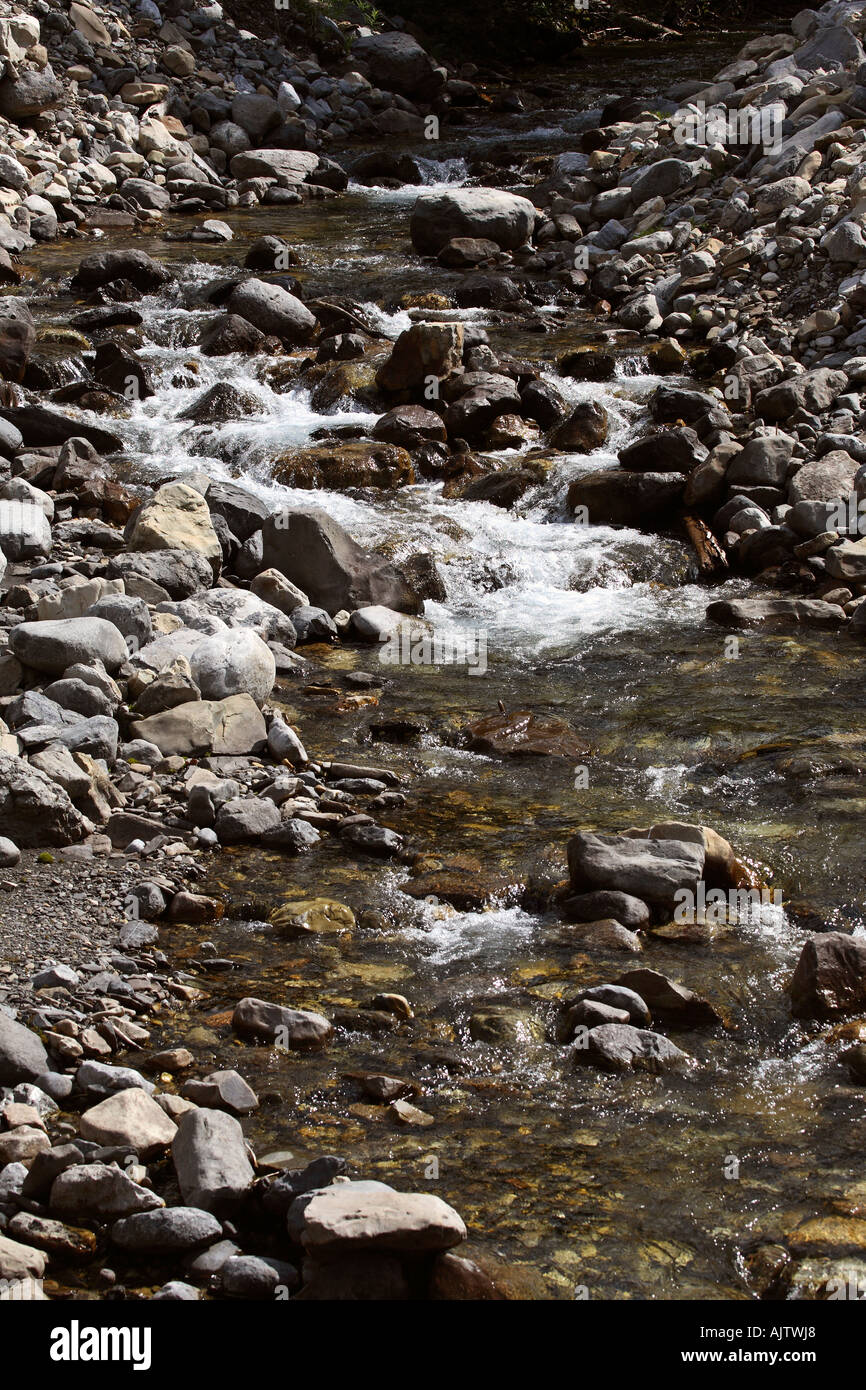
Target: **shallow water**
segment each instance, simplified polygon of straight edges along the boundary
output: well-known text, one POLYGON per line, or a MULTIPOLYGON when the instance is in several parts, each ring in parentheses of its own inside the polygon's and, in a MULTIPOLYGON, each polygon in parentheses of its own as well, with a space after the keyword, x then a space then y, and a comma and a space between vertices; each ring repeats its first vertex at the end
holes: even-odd
MULTIPOLYGON (((235 1064, 268 1101, 247 1126, 258 1152, 289 1149, 301 1162, 324 1151, 349 1155, 357 1172, 436 1192, 462 1211, 477 1251, 512 1267, 509 1279, 528 1298, 569 1298, 582 1285, 596 1298, 747 1298, 738 1252, 751 1240, 777 1237, 804 1216, 822 1212, 861 1176, 865 1105, 817 1031, 791 1022, 783 990, 804 939, 797 912, 771 914, 692 941, 651 934, 641 958, 585 950, 561 921, 523 909, 508 884, 524 880, 541 854, 581 827, 614 830, 670 818, 706 822, 727 836, 789 903, 804 899, 827 921, 863 928, 861 843, 866 743, 860 649, 841 635, 742 634, 738 659, 726 658, 723 632, 703 619, 710 599, 747 590, 744 581, 700 586, 683 540, 572 524, 563 508, 568 482, 578 471, 606 463, 646 420, 645 402, 656 384, 639 358, 623 354, 618 378, 602 386, 560 382, 572 398, 599 398, 611 414, 611 439, 591 457, 557 456, 547 478, 511 511, 443 498, 436 484, 353 496, 282 489, 270 481, 274 456, 328 424, 371 425, 374 417, 350 406, 323 417, 302 390, 273 391, 262 379, 262 361, 203 358, 195 347, 204 312, 184 308, 216 267, 240 264, 249 241, 276 230, 300 249, 305 295, 351 294, 393 339, 410 321, 397 303, 404 292, 446 291, 453 278, 408 254, 408 215, 416 190, 353 190, 340 199, 293 209, 230 215, 236 239, 227 247, 192 247, 144 236, 135 243, 175 262, 180 279, 170 298, 146 301, 142 340, 160 389, 117 424, 127 444, 125 471, 134 482, 199 471, 240 479, 275 502, 324 506, 360 540, 400 556, 432 551, 449 595, 426 611, 439 634, 485 634, 488 671, 474 676, 462 665, 388 668, 388 686, 363 700, 348 698, 341 674, 377 666, 370 648, 313 649, 314 677, 281 691, 312 755, 369 759, 405 772, 406 807, 382 818, 443 862, 461 855, 504 882, 495 906, 471 913, 406 897, 404 870, 346 858, 328 843, 309 860, 232 850, 212 860, 211 885, 230 895, 230 915, 205 932, 236 969, 203 977, 212 1027, 180 1017, 166 1025, 159 1042, 196 1042, 202 1060, 235 1064), (574 1067, 569 1050, 545 1040, 556 999, 640 965, 666 972, 711 999, 727 1025, 670 1034, 698 1063, 685 1078, 609 1077, 574 1067), (386 1036, 344 1035, 314 1058, 239 1046, 229 1038, 224 1012, 244 993, 322 1009, 362 1004, 383 990, 407 995, 417 1017, 386 1036), (469 718, 495 711, 497 702, 562 718, 590 744, 585 779, 568 759, 492 760, 461 748, 459 731, 469 718), (382 927, 287 942, 266 921, 275 904, 316 895, 382 911, 382 927), (378 1069, 418 1080, 430 1129, 396 1129, 382 1109, 362 1104, 346 1072, 378 1069), (218 378, 255 391, 262 412, 212 432, 178 422, 176 415, 218 378), (512 1038, 498 1045, 470 1039, 469 1017, 492 1008, 514 1009, 512 1038), (452 1075, 439 1063, 437 1049, 458 1045, 468 1074, 452 1075), (376 737, 390 720, 417 729, 408 744, 376 737), (170 384, 191 363, 196 385, 170 384), (724 1173, 739 1158, 738 1180, 724 1173)), ((563 149, 586 115, 577 110, 523 116, 471 135, 481 144, 563 149)), ((602 332, 585 314, 562 319, 551 307, 547 336, 491 325, 491 342, 550 365, 562 349, 602 332)), ((167 927, 160 943, 180 960, 198 961, 203 929, 167 927)), ((62 287, 48 285, 39 298, 46 321, 64 322, 72 303, 62 287)), ((81 247, 52 248, 43 262, 58 280, 77 263, 81 247)), ((466 168, 446 143, 431 179, 462 179, 466 168)), ((628 88, 640 89, 647 59, 632 53, 628 88)), ((597 73, 578 105, 598 101, 605 73, 597 73)), ((709 75, 726 57, 718 53, 699 65, 709 75)))

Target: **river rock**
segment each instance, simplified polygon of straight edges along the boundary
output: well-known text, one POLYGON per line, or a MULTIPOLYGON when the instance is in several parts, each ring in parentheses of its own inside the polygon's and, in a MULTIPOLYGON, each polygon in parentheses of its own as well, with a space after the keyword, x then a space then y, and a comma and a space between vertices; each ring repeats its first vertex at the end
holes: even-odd
POLYGON ((577 476, 568 487, 567 504, 572 513, 585 508, 588 524, 626 526, 641 530, 651 529, 673 516, 680 509, 686 480, 680 474, 651 472, 639 473, 622 470, 605 470, 577 476))
POLYGON ((83 617, 63 620, 21 623, 13 629, 10 638, 10 649, 22 664, 38 671, 60 675, 71 665, 99 659, 107 671, 114 671, 128 660, 128 651, 123 637, 113 624, 103 619, 92 617, 83 617))
POLYGON ((164 485, 134 514, 128 530, 127 545, 130 551, 183 551, 199 554, 218 567, 222 559, 222 548, 214 530, 207 504, 201 493, 184 483, 170 483, 164 485))
POLYGON ((423 386, 429 377, 444 378, 461 366, 464 341, 464 327, 462 323, 415 323, 399 335, 387 360, 377 372, 376 383, 383 391, 396 392, 423 386))
POLYGON ((331 615, 378 603, 405 613, 417 613, 420 602, 399 570, 382 557, 359 546, 337 522, 321 509, 284 511, 269 518, 262 530, 263 568, 274 568, 309 595, 310 601, 331 615))
POLYGON ((15 499, 2 499, 0 503, 0 551, 5 559, 13 562, 49 556, 52 548, 52 534, 49 522, 41 506, 15 499))
POLYGON ((220 842, 228 844, 256 840, 280 825, 280 813, 278 807, 269 799, 256 797, 244 797, 229 800, 222 805, 217 813, 215 829, 220 842))
POLYGON ((670 1071, 683 1071, 689 1063, 689 1056, 666 1038, 654 1032, 619 1023, 608 1023, 592 1028, 573 1050, 573 1056, 576 1062, 593 1065, 610 1072, 645 1071, 655 1074, 670 1071))
POLYGON ((571 887, 577 891, 612 889, 628 893, 652 905, 667 909, 674 907, 676 891, 685 888, 694 892, 704 867, 705 853, 703 844, 669 840, 640 840, 621 835, 597 835, 591 832, 579 832, 568 841, 567 849, 571 887))
POLYGON ((37 1034, 0 1012, 0 1085, 16 1086, 21 1082, 34 1080, 49 1069, 47 1053, 37 1034))
POLYGON ((110 1096, 85 1112, 81 1118, 79 1129, 82 1138, 107 1146, 128 1146, 144 1157, 170 1146, 176 1132, 176 1126, 157 1103, 144 1091, 137 1087, 130 1087, 110 1096))
POLYGON ((189 1251, 212 1243, 222 1236, 222 1225, 210 1211, 191 1206, 179 1206, 138 1213, 116 1221, 111 1228, 110 1237, 112 1243, 122 1249, 135 1252, 162 1254, 189 1251))
POLYGON ((430 102, 445 85, 446 74, 409 33, 397 31, 386 33, 368 33, 354 41, 351 51, 351 59, 364 65, 374 84, 390 92, 397 92, 415 102, 430 102))
POLYGON ((24 759, 10 754, 0 753, 0 833, 14 836, 15 843, 22 848, 67 845, 81 840, 87 832, 87 825, 64 789, 24 759))
POLYGON ((509 713, 500 713, 487 716, 468 725, 466 730, 471 750, 489 755, 519 755, 581 757, 589 752, 589 745, 571 730, 567 724, 555 717, 539 717, 527 709, 509 713))
POLYGON ((372 1181, 352 1181, 313 1191, 297 1198, 290 1208, 287 1221, 290 1238, 311 1253, 332 1255, 349 1253, 359 1250, 385 1250, 416 1253, 450 1249, 466 1238, 466 1228, 458 1214, 438 1197, 424 1193, 400 1193, 383 1183, 372 1181))
POLYGON ((636 969, 627 972, 618 978, 616 984, 634 991, 645 1001, 653 1013, 669 1017, 679 1023, 693 1025, 713 1024, 720 1021, 720 1016, 711 1004, 686 987, 651 969, 636 969))
POLYGON ((181 600, 209 589, 213 582, 213 563, 202 554, 195 551, 163 549, 144 552, 133 552, 114 556, 109 563, 107 571, 109 578, 123 578, 126 592, 141 597, 148 603, 158 603, 168 599, 181 600))
POLYGON ((603 445, 607 437, 609 421, 607 411, 600 404, 590 401, 582 401, 575 406, 568 417, 555 426, 550 435, 550 443, 552 447, 568 452, 589 453, 603 445))
POLYGON ((307 1050, 320 1048, 327 1042, 333 1030, 331 1024, 323 1016, 313 1012, 291 1009, 247 996, 237 1003, 232 1018, 232 1027, 240 1036, 252 1038, 259 1038, 290 1050, 307 1050))
POLYGON ((650 914, 647 905, 637 897, 626 893, 606 890, 597 890, 570 896, 562 904, 563 914, 569 922, 593 922, 610 916, 633 932, 646 929, 650 921, 650 914))
POLYGON ((267 335, 272 335, 291 345, 310 343, 316 328, 315 317, 298 298, 280 286, 257 279, 250 279, 237 286, 232 292, 227 303, 228 311, 246 320, 267 335))
POLYGON ((97 251, 83 258, 71 282, 72 290, 95 290, 115 280, 129 281, 143 294, 152 293, 172 281, 173 276, 166 268, 143 251, 131 249, 112 251, 97 251))
POLYGON ((866 940, 837 932, 823 932, 804 944, 790 987, 793 1014, 800 1018, 832 1018, 866 1009, 866 940))
POLYGON ((31 1280, 40 1280, 44 1274, 47 1260, 45 1254, 28 1244, 23 1244, 0 1232, 0 1280, 7 1281, 11 1284, 31 1280))
POLYGON ((700 441, 695 431, 687 427, 676 427, 668 429, 652 431, 621 450, 618 455, 621 466, 627 470, 639 472, 666 472, 688 473, 709 458, 709 451, 700 441))
POLYGON ((205 700, 219 701, 247 692, 259 706, 270 696, 276 679, 276 667, 274 655, 258 635, 247 629, 240 628, 219 633, 206 637, 195 645, 189 657, 191 673, 205 700))
POLYGON ((466 188, 420 194, 415 203, 410 220, 410 232, 414 248, 423 254, 436 256, 452 238, 469 237, 493 241, 501 250, 515 250, 529 241, 534 231, 536 213, 532 203, 526 198, 489 188, 466 188))
POLYGON ((845 621, 845 611, 837 605, 820 600, 808 599, 777 598, 766 599, 720 600, 709 604, 706 613, 708 620, 730 627, 743 628, 768 624, 791 623, 824 628, 837 626, 845 621))
POLYGON ((211 1212, 222 1213, 234 1209, 249 1190, 254 1180, 254 1171, 250 1162, 242 1129, 237 1119, 223 1111, 198 1108, 181 1115, 178 1124, 178 1130, 172 1145, 172 1156, 182 1197, 186 1204, 211 1212))
POLYGON ((267 730, 263 716, 249 693, 243 692, 223 700, 190 702, 132 723, 129 736, 155 745, 164 756, 206 754, 218 756, 244 756, 260 751, 267 741, 267 730))
POLYGON ((157 1194, 132 1180, 127 1174, 114 1164, 92 1163, 67 1168, 56 1177, 51 1187, 49 1203, 50 1210, 57 1215, 102 1221, 112 1217, 124 1217, 161 1208, 166 1204, 157 1194))

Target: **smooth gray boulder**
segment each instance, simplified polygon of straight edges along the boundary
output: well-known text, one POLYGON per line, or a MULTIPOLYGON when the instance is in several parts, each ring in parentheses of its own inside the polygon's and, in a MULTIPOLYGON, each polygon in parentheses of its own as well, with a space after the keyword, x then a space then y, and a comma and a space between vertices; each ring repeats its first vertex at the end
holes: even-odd
POLYGON ((614 1072, 643 1071, 654 1073, 685 1070, 691 1061, 688 1055, 662 1035, 622 1023, 605 1023, 589 1030, 588 1034, 575 1045, 573 1051, 574 1061, 596 1066, 602 1070, 614 1072))
POLYGON ((222 1212, 229 1210, 242 1200, 254 1180, 254 1171, 249 1159, 242 1129, 237 1119, 223 1111, 200 1108, 185 1113, 179 1118, 178 1131, 172 1145, 172 1156, 182 1197, 186 1204, 212 1212, 222 1212))
POLYGON ((196 644, 189 657, 192 675, 205 700, 222 700, 246 691, 259 706, 269 697, 276 679, 276 666, 273 654, 260 637, 250 630, 236 629, 206 637, 196 644))
POLYGON ((123 637, 114 624, 97 617, 76 618, 22 623, 11 630, 9 647, 12 652, 22 664, 39 671, 60 675, 70 666, 76 663, 87 663, 97 658, 109 672, 113 672, 128 660, 128 650, 123 637))
POLYGON ((52 544, 51 526, 42 507, 35 502, 12 498, 0 500, 0 550, 7 561, 16 561, 46 557, 51 554, 52 544))
POLYGON ((289 1050, 308 1050, 317 1049, 325 1045, 333 1031, 332 1024, 323 1016, 314 1012, 289 1008, 251 997, 245 997, 238 1002, 232 1015, 232 1027, 240 1036, 265 1040, 289 1050))
POLYGON ((502 250, 514 250, 530 241, 534 230, 536 215, 534 206, 527 198, 490 188, 462 188, 444 192, 422 193, 415 202, 410 221, 411 240, 416 250, 427 255, 437 255, 450 240, 461 237, 479 238, 495 242, 502 250))
POLYGON ((37 1034, 20 1023, 0 1013, 0 1085, 15 1086, 24 1081, 32 1081, 48 1070, 48 1058, 45 1048, 37 1034))
POLYGON ((619 835, 597 835, 591 832, 579 832, 568 841, 567 850, 571 887, 577 891, 612 889, 630 894, 651 905, 668 909, 673 908, 677 891, 685 888, 694 891, 703 871, 705 855, 703 844, 671 840, 648 840, 619 835))
POLYGON ((122 1249, 144 1253, 162 1253, 185 1252, 213 1243, 222 1236, 222 1225, 213 1214, 206 1210, 192 1206, 179 1206, 138 1213, 118 1220, 113 1225, 110 1232, 111 1243, 122 1249))
POLYGON ((302 301, 281 286, 253 278, 242 283, 233 290, 227 302, 228 311, 251 323, 263 333, 274 336, 291 345, 302 345, 311 341, 316 329, 316 319, 302 301))

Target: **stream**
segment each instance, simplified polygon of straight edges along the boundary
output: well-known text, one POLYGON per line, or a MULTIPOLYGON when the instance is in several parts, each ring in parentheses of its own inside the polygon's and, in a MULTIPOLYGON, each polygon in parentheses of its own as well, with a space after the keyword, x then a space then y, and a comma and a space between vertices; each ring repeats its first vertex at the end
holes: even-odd
MULTIPOLYGON (((413 320, 398 304, 403 294, 446 293, 456 278, 408 251, 408 217, 417 189, 350 189, 340 199, 227 215, 235 240, 219 247, 167 242, 157 229, 134 244, 170 262, 180 278, 168 294, 142 301, 143 328, 127 335, 151 365, 158 391, 118 421, 92 416, 123 435, 126 480, 152 482, 196 472, 238 480, 276 505, 323 506, 360 541, 397 559, 429 550, 445 583, 447 598, 424 609, 438 634, 486 639, 487 672, 473 675, 464 664, 388 667, 384 689, 350 695, 340 679, 347 670, 377 670, 377 652, 359 646, 302 648, 313 669, 306 681, 284 682, 278 693, 312 756, 372 761, 404 772, 405 807, 383 818, 441 864, 461 863, 503 881, 491 905, 471 912, 404 895, 405 868, 349 859, 328 842, 309 860, 243 848, 213 858, 205 887, 228 895, 233 908, 205 933, 237 969, 206 978, 206 1015, 172 1015, 160 1042, 192 1046, 200 1061, 239 1067, 264 1102, 246 1128, 258 1154, 291 1153, 299 1166, 322 1152, 347 1155, 358 1174, 437 1194, 460 1210, 470 1229, 470 1244, 521 1298, 747 1299, 743 1251, 781 1236, 806 1216, 846 1209, 860 1180, 866 1129, 863 1090, 849 1084, 819 1026, 793 1022, 784 990, 811 921, 863 929, 861 833, 866 799, 866 694, 850 638, 830 633, 742 634, 736 660, 703 612, 712 599, 748 592, 747 581, 702 585, 683 539, 573 524, 564 503, 573 476, 604 464, 647 423, 646 401, 658 382, 634 348, 618 345, 618 376, 603 385, 556 379, 571 400, 600 400, 611 416, 610 440, 592 456, 555 455, 544 480, 509 510, 443 497, 439 483, 349 495, 288 489, 271 481, 274 455, 336 425, 370 429, 376 417, 350 404, 323 415, 300 387, 281 388, 266 358, 205 358, 195 346, 208 308, 188 307, 220 267, 241 265, 249 242, 273 231, 299 250, 304 297, 349 294, 392 340, 413 320), (712 825, 784 895, 786 908, 714 930, 667 927, 649 934, 641 958, 583 948, 562 920, 517 906, 515 890, 580 828, 615 831, 666 819, 712 825), (574 1066, 570 1050, 547 1040, 557 1000, 641 965, 670 975, 712 1001, 726 1025, 665 1032, 700 1064, 686 1076, 611 1076, 574 1066), (244 994, 322 1010, 364 1003, 381 990, 407 995, 417 1018, 387 1035, 343 1034, 327 1052, 311 1056, 244 1047, 225 1037, 225 1012, 244 994), (495 759, 460 748, 456 733, 470 719, 495 712, 498 702, 562 719, 590 746, 584 778, 567 758, 495 759), (368 914, 353 932, 283 940, 266 918, 280 901, 330 896, 368 914), (414 1078, 430 1128, 396 1128, 382 1108, 361 1104, 346 1073, 365 1070, 414 1078), (255 393, 260 413, 215 428, 191 426, 176 416, 219 379, 255 393), (493 1042, 470 1036, 469 1018, 495 1012, 503 1022, 493 1042)), ((466 182, 472 160, 508 147, 515 159, 570 148, 607 75, 593 71, 594 88, 574 93, 572 104, 449 135, 426 170, 431 185, 466 182)), ((539 307, 548 332, 527 331, 478 309, 458 312, 488 329, 491 344, 555 370, 555 358, 578 343, 610 343, 606 326, 551 305, 539 307)), ((83 251, 75 242, 40 251, 32 305, 44 331, 65 323, 75 306, 64 283, 83 251)), ((167 925, 159 943, 176 961, 197 958, 204 929, 167 925)), ((744 39, 738 34, 723 48, 676 60, 678 77, 713 71, 744 39)), ((642 91, 650 58, 634 46, 626 76, 610 55, 617 91, 642 91)))

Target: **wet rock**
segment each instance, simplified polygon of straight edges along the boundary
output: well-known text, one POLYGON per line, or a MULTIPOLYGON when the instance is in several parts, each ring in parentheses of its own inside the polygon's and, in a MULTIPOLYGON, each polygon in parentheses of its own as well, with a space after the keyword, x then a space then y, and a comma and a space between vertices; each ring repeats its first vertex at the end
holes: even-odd
POLYGON ((710 1003, 687 988, 656 971, 648 969, 638 969, 627 972, 616 980, 617 985, 634 991, 644 1000, 654 1014, 671 1018, 680 1023, 698 1026, 720 1022, 720 1016, 710 1003))
POLYGON ((315 445, 304 449, 292 450, 279 456, 274 465, 274 476, 277 481, 294 487, 339 490, 370 487, 388 490, 414 482, 414 473, 410 456, 404 449, 392 443, 350 442, 336 442, 329 444, 315 445))
POLYGON ((401 333, 395 343, 390 356, 376 374, 376 381, 381 390, 396 392, 423 386, 430 377, 443 378, 461 366, 465 330, 461 323, 416 323, 401 333))
POLYGON ((341 1254, 338 1259, 313 1259, 308 1256, 304 1262, 304 1285, 296 1298, 306 1301, 405 1301, 411 1297, 410 1285, 401 1260, 393 1254, 360 1251, 355 1254, 341 1254))
POLYGON ((650 529, 672 518, 680 508, 686 481, 681 474, 651 472, 639 473, 622 470, 605 470, 581 475, 568 486, 567 505, 572 514, 582 508, 590 525, 628 526, 640 530, 650 529))
POLYGON ((569 416, 555 427, 549 437, 550 444, 555 448, 568 452, 589 453, 603 445, 607 437, 609 421, 606 409, 596 402, 584 401, 576 405, 569 416))
POLYGON ((866 1009, 866 940, 836 932, 825 932, 810 939, 804 945, 790 985, 792 1008, 795 1018, 833 1018, 866 1009))
POLYGON ((486 1272, 472 1260, 447 1252, 437 1256, 432 1268, 427 1297, 432 1300, 465 1301, 502 1301, 505 1296, 486 1272))
POLYGON ((846 617, 844 610, 838 605, 815 599, 778 598, 766 599, 718 600, 708 606, 706 615, 709 620, 728 627, 740 628, 783 623, 788 623, 821 628, 832 628, 844 622, 846 617))
POLYGON ((466 1228, 458 1214, 437 1197, 427 1194, 400 1193, 382 1183, 369 1181, 343 1183, 309 1193, 296 1199, 289 1211, 288 1230, 291 1239, 316 1255, 348 1254, 360 1250, 386 1250, 400 1252, 438 1251, 452 1248, 466 1238, 466 1228))
POLYGON ((115 251, 98 251, 83 258, 72 280, 71 286, 72 290, 90 290, 97 289, 115 280, 128 281, 143 294, 153 293, 172 281, 173 276, 166 268, 143 251, 127 249, 115 251))
POLYGON ((207 322, 202 331, 201 344, 201 352, 207 356, 226 356, 234 354, 252 355, 270 351, 272 345, 269 336, 239 314, 227 313, 207 322))
POLYGON ((209 388, 198 397, 175 418, 200 425, 217 424, 262 413, 264 403, 253 391, 234 386, 231 382, 219 381, 209 388))
POLYGON ((353 540, 337 522, 320 509, 284 512, 268 519, 262 531, 263 568, 274 568, 309 595, 311 602, 332 614, 378 603, 401 612, 417 612, 419 602, 398 569, 378 555, 364 549, 353 540))
POLYGON ((597 835, 590 832, 580 832, 568 841, 567 851, 571 886, 578 891, 612 889, 630 894, 654 906, 673 909, 676 893, 684 888, 694 892, 704 867, 705 853, 703 844, 669 840, 641 840, 619 835, 597 835))
POLYGON ((687 1055, 667 1039, 656 1033, 627 1025, 610 1023, 591 1028, 584 1040, 572 1049, 575 1062, 597 1066, 602 1070, 614 1072, 645 1071, 655 1074, 670 1071, 683 1071, 690 1061, 687 1055))
POLYGON ((529 199, 488 188, 465 188, 446 192, 421 194, 415 203, 410 220, 410 232, 414 248, 423 254, 438 255, 445 245, 456 237, 480 238, 494 242, 502 250, 514 250, 530 241, 535 222, 535 210, 529 199))
POLYGON ((520 755, 578 757, 589 753, 589 745, 579 738, 564 722, 552 717, 542 718, 529 711, 524 710, 488 716, 467 726, 470 749, 489 755, 520 755))
POLYGON ((562 904, 562 911, 567 921, 575 922, 594 922, 607 917, 613 918, 633 932, 644 930, 650 923, 650 914, 647 905, 635 896, 617 891, 597 890, 567 897, 562 904))
POLYGON ((447 437, 446 429, 440 416, 429 410, 417 405, 397 406, 386 413, 377 421, 373 431, 374 438, 407 449, 417 448, 424 440, 434 440, 445 441, 447 437))
POLYGON ((695 431, 687 427, 675 427, 670 429, 654 431, 642 437, 619 452, 618 456, 621 466, 631 471, 644 472, 669 472, 688 473, 709 458, 709 451, 701 443, 695 431))
POLYGON ((610 918, 576 924, 573 934, 585 947, 639 954, 643 948, 639 937, 614 919, 610 918))
POLYGON ((292 1009, 250 997, 238 1001, 232 1016, 232 1027, 240 1036, 267 1041, 290 1050, 312 1050, 324 1046, 332 1033, 332 1026, 322 1015, 312 1012, 292 1009))
POLYGON ((250 279, 237 286, 231 293, 227 305, 229 312, 246 320, 267 335, 272 335, 291 345, 310 343, 316 328, 315 317, 298 298, 280 286, 256 279, 250 279))

